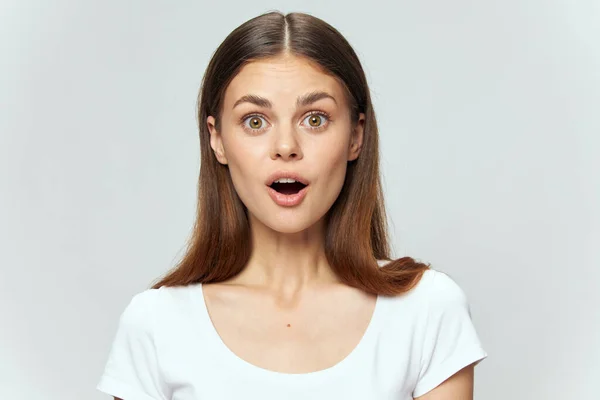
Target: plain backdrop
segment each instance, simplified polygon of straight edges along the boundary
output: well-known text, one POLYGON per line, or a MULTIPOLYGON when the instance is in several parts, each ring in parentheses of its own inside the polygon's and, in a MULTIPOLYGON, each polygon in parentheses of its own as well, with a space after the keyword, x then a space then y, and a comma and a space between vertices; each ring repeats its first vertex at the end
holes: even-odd
POLYGON ((94 389, 104 366, 120 314, 132 296, 173 265, 182 254, 195 214, 199 151, 195 107, 200 80, 213 51, 231 30, 253 16, 272 10, 307 12, 326 20, 342 32, 358 52, 367 73, 380 126, 383 179, 395 257, 410 255, 450 274, 467 293, 475 323, 489 357, 476 368, 476 400, 600 399, 600 46, 600 2, 591 0, 429 1, 216 1, 12 1, 0 3, 0 398, 15 400, 107 399, 94 389))

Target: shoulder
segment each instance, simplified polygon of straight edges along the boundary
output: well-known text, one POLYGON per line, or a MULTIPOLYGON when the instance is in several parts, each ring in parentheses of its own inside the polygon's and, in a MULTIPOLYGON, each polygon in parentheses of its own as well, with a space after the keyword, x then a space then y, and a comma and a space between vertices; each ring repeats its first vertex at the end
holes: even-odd
POLYGON ((194 285, 166 287, 147 289, 133 295, 122 311, 119 321, 120 329, 132 334, 154 336, 160 331, 171 331, 171 327, 180 327, 184 321, 192 321, 191 315, 197 310, 197 302, 196 295, 198 286, 194 285))
POLYGON ((487 356, 483 348, 472 320, 468 301, 464 291, 455 280, 445 273, 434 270, 428 270, 424 276, 422 282, 423 312, 424 316, 419 330, 422 340, 419 347, 420 359, 420 366, 418 379, 413 394, 415 398, 421 396, 434 388, 463 368, 487 356))
POLYGON ((425 290, 431 304, 450 304, 454 303, 459 304, 463 304, 467 302, 467 299, 464 291, 455 280, 454 280, 447 274, 443 272, 431 269, 426 271, 422 279, 425 290))
POLYGON ((417 286, 413 289, 414 293, 409 294, 408 306, 414 313, 418 322, 426 331, 437 332, 443 331, 447 333, 449 328, 453 329, 459 326, 471 323, 470 305, 464 290, 457 282, 446 273, 433 269, 426 271, 417 286))
POLYGON ((467 297, 464 291, 458 283, 447 274, 438 270, 430 269, 425 272, 416 289, 417 295, 430 316, 440 315, 450 312, 460 312, 469 308, 467 297))
POLYGON ((133 295, 122 312, 120 318, 120 325, 125 327, 134 328, 140 330, 150 330, 152 327, 152 320, 157 310, 159 296, 161 289, 147 289, 133 295))
POLYGON ((409 291, 401 295, 389 298, 390 302, 400 307, 409 307, 414 309, 419 312, 438 312, 449 309, 455 309, 468 308, 468 301, 464 291, 460 285, 446 273, 433 269, 428 269, 423 274, 418 283, 409 291))
MULTIPOLYGON (((411 294, 424 295, 435 299, 448 300, 455 299, 453 300, 461 301, 464 297, 464 292, 458 284, 446 273, 430 268, 423 273, 422 277, 415 287, 407 294, 411 294)), ((377 260, 378 265, 382 267, 392 260, 377 260)))

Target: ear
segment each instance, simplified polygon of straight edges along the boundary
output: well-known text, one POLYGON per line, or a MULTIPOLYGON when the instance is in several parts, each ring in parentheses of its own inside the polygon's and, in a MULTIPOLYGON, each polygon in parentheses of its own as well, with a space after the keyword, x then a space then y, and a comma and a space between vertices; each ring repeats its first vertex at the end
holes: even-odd
POLYGON ((352 161, 358 158, 362 148, 364 134, 365 118, 365 114, 360 112, 358 120, 353 129, 349 150, 348 161, 352 161))
POLYGON ((210 144, 217 159, 221 164, 225 165, 228 163, 223 147, 222 138, 220 134, 216 128, 216 119, 212 116, 208 116, 206 121, 207 125, 210 135, 210 144))

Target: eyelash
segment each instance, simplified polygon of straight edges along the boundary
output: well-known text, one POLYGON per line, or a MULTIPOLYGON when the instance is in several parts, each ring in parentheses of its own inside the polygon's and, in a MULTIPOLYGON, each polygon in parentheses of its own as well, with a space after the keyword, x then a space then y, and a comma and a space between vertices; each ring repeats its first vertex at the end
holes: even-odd
MULTIPOLYGON (((251 113, 253 114, 248 114, 241 118, 240 125, 246 130, 254 134, 263 132, 268 127, 263 127, 258 129, 254 129, 247 127, 246 123, 250 118, 257 117, 263 119, 266 124, 266 119, 264 115, 256 113, 251 113)), ((316 131, 325 129, 331 121, 330 114, 323 111, 309 111, 302 119, 302 121, 309 117, 316 115, 320 116, 325 118, 326 120, 324 124, 318 127, 314 127, 308 126, 310 130, 316 131)))

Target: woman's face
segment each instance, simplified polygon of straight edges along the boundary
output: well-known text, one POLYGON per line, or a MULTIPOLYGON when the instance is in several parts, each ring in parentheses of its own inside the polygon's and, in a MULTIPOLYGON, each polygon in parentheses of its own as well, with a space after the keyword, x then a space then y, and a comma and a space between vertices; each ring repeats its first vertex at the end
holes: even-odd
POLYGON ((294 233, 303 231, 321 220, 337 198, 343 185, 348 161, 356 159, 362 146, 364 115, 360 114, 358 124, 352 124, 348 102, 342 84, 306 59, 289 55, 255 61, 245 65, 228 86, 225 92, 219 131, 213 116, 206 118, 211 137, 211 146, 219 162, 227 165, 237 193, 249 212, 251 223, 261 223, 277 232, 294 233), (298 175, 309 184, 298 194, 285 195, 303 186, 283 183, 270 186, 277 172, 290 172, 298 175))

